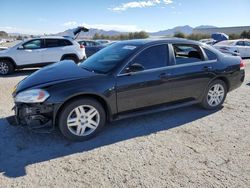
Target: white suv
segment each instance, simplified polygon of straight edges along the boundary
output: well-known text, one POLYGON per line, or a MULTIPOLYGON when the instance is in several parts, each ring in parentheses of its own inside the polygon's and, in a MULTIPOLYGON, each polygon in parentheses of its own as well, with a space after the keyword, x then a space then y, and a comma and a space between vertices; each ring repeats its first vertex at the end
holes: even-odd
POLYGON ((59 37, 51 36, 53 37, 48 37, 34 38, 20 43, 8 49, 0 51, 0 74, 4 75, 12 73, 16 69, 32 67, 38 67, 57 62, 63 60, 68 59, 72 60, 77 63, 82 60, 86 58, 85 50, 84 46, 80 45, 74 40, 70 38, 63 37, 59 37))

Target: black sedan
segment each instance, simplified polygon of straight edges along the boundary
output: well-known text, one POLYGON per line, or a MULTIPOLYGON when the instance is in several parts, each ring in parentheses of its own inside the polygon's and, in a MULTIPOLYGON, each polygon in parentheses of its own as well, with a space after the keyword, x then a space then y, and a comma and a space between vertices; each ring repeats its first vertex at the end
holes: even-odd
POLYGON ((245 75, 243 62, 239 57, 227 56, 207 45, 197 42, 181 39, 169 39, 165 40, 135 40, 119 42, 103 49, 78 65, 71 61, 63 61, 46 67, 34 73, 22 81, 17 85, 13 94, 15 105, 15 119, 19 125, 25 125, 31 128, 46 126, 58 126, 63 135, 68 139, 80 141, 88 139, 97 134, 104 126, 107 122, 123 118, 171 109, 194 104, 199 104, 206 109, 211 110, 218 109, 223 103, 228 92, 238 88, 244 80, 245 75))

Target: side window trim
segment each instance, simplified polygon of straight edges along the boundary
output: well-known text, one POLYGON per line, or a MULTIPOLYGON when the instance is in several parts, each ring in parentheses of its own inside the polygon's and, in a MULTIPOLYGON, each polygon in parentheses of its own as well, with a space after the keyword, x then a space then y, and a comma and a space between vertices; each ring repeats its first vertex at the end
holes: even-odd
MULTIPOLYGON (((121 69, 116 76, 122 76, 131 74, 129 73, 122 73, 126 68, 126 67, 130 65, 137 56, 145 50, 147 50, 149 48, 157 46, 166 45, 168 50, 168 62, 165 62, 165 66, 163 67, 154 68, 145 70, 138 72, 136 73, 142 73, 149 72, 153 70, 162 69, 168 67, 170 62, 170 53, 169 44, 167 43, 159 43, 161 44, 157 44, 151 45, 141 49, 129 59, 121 69)), ((135 72, 134 74, 136 74, 135 72)))

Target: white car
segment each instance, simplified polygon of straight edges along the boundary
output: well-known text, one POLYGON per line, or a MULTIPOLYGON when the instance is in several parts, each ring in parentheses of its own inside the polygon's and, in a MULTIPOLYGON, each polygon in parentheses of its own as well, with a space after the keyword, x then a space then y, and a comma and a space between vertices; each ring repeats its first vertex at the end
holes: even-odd
POLYGON ((16 69, 31 67, 38 67, 57 62, 62 60, 69 59, 74 61, 77 63, 86 57, 85 50, 84 46, 79 45, 79 43, 74 40, 70 38, 62 37, 57 37, 53 36, 49 37, 45 37, 35 38, 24 41, 12 47, 5 50, 0 50, 0 74, 4 75, 12 73, 16 69))
POLYGON ((214 47, 224 53, 235 55, 238 55, 242 57, 243 58, 250 57, 250 40, 244 39, 240 39, 238 40, 227 40, 219 42, 214 45, 214 47))
POLYGON ((200 42, 210 45, 212 45, 217 41, 211 38, 208 39, 201 39, 200 42))

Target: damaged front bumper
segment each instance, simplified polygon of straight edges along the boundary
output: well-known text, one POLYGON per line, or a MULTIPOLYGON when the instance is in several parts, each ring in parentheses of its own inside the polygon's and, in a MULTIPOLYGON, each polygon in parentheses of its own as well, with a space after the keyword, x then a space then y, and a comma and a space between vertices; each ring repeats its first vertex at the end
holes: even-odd
POLYGON ((15 115, 11 117, 7 118, 8 122, 12 125, 19 126, 25 126, 30 129, 35 131, 40 132, 39 130, 44 129, 46 129, 46 131, 53 131, 55 123, 55 109, 56 109, 54 104, 42 104, 38 103, 40 104, 15 104, 14 108, 12 109, 15 111, 15 115))

